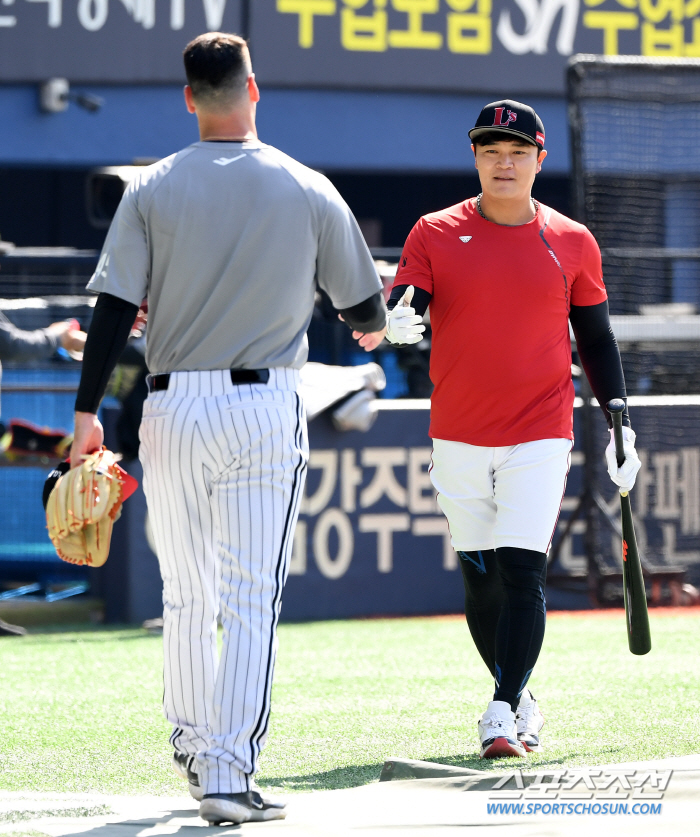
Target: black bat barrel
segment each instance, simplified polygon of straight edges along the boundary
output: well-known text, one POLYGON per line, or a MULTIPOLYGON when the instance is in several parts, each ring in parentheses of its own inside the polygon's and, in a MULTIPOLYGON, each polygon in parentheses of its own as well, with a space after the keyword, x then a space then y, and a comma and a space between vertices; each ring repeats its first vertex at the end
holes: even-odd
MULTIPOLYGON (((637 546, 629 494, 625 492, 620 493, 623 540, 622 568, 623 572, 623 587, 629 649, 635 655, 646 655, 651 649, 651 641, 645 588, 640 558, 637 546)), ((620 468, 625 460, 622 429, 622 415, 626 405, 622 399, 612 399, 606 406, 612 418, 615 443, 617 464, 620 468)))

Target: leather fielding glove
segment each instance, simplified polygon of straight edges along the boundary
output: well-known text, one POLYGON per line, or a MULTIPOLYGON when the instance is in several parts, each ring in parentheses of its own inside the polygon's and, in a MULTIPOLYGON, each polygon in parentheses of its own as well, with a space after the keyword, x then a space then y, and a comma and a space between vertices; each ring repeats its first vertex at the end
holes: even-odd
POLYGON ((386 337, 393 344, 415 344, 422 340, 425 327, 422 323, 422 317, 416 314, 415 310, 411 305, 415 286, 409 286, 393 310, 389 312, 386 337))
POLYGON ((629 492, 635 484, 636 476, 642 464, 638 456, 634 445, 637 434, 630 428, 623 425, 622 430, 625 459, 622 466, 618 468, 617 463, 614 435, 614 431, 610 428, 611 439, 605 451, 605 457, 607 462, 608 472, 612 481, 619 487, 621 493, 629 492))
POLYGON ((114 522, 119 518, 123 501, 125 497, 123 478, 127 476, 117 465, 117 456, 108 450, 103 450, 85 457, 81 465, 62 474, 55 483, 46 501, 46 517, 49 536, 60 558, 69 563, 99 567, 107 561, 114 522))

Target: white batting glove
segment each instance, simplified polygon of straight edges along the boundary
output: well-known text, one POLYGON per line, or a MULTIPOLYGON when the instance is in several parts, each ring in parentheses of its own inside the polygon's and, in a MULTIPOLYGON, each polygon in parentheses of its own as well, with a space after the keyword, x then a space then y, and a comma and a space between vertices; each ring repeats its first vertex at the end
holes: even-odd
POLYGON ((414 292, 414 286, 409 286, 393 310, 389 313, 388 317, 386 338, 393 344, 415 344, 422 340, 425 327, 422 323, 422 317, 416 314, 415 309, 410 305, 414 292))
POLYGON ((622 466, 618 468, 617 463, 614 435, 614 430, 610 428, 611 439, 605 451, 605 457, 607 462, 608 472, 612 481, 619 487, 621 493, 629 492, 635 484, 636 476, 642 464, 638 456, 634 446, 636 435, 631 428, 623 426, 622 430, 625 459, 622 466))

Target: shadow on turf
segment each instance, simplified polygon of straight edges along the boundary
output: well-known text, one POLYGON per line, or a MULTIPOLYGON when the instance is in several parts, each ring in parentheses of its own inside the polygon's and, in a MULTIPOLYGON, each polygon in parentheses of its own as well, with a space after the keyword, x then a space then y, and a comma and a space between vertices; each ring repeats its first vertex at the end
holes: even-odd
POLYGON ((258 784, 266 789, 291 790, 328 790, 345 789, 365 785, 378 780, 384 762, 376 762, 371 764, 361 765, 356 765, 308 774, 267 778, 259 777, 258 784))
MULTIPOLYGON (((267 789, 306 791, 311 790, 333 790, 357 787, 378 781, 385 762, 376 762, 371 764, 355 765, 314 773, 268 778, 259 777, 258 784, 267 789)), ((460 767, 466 767, 487 772, 493 770, 493 762, 480 760, 477 753, 472 755, 436 757, 422 760, 438 764, 460 767)))
MULTIPOLYGON (((113 837, 115 826, 125 835, 139 835, 143 830, 156 828, 160 826, 170 826, 173 820, 179 821, 175 827, 170 827, 164 833, 170 835, 180 833, 191 833, 190 829, 194 827, 203 827, 196 809, 175 810, 162 814, 164 816, 141 819, 126 819, 94 826, 86 830, 78 828, 73 832, 65 834, 64 837, 99 837, 106 835, 113 837), (192 826, 186 820, 192 820, 192 826)), ((4 837, 50 837, 46 832, 23 829, 19 826, 9 834, 5 834, 4 837)), ((239 830, 241 826, 226 826, 226 832, 239 830)))
MULTIPOLYGON (((308 791, 313 790, 333 790, 357 787, 378 781, 384 762, 376 762, 369 764, 352 766, 314 773, 268 778, 259 777, 259 785, 267 789, 308 791)), ((447 766, 466 768, 488 772, 496 770, 511 770, 517 767, 524 770, 539 769, 563 765, 570 761, 570 757, 549 758, 535 754, 523 760, 515 759, 481 760, 476 752, 472 754, 438 756, 421 759, 424 761, 447 766)), ((605 748, 605 753, 612 755, 625 748, 605 748)), ((600 752, 596 761, 600 761, 600 752)))

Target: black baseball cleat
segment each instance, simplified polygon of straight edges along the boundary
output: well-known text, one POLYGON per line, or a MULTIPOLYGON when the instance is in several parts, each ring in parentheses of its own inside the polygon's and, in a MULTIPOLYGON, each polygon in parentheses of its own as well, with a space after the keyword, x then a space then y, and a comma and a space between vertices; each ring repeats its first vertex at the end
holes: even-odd
POLYGON ((225 823, 230 823, 235 825, 247 822, 257 822, 284 819, 286 815, 285 804, 263 798, 257 790, 230 794, 223 793, 215 794, 205 794, 200 805, 199 816, 211 825, 221 825, 225 823))
POLYGON ((23 627, 10 624, 1 619, 0 620, 0 636, 21 636, 27 633, 26 629, 23 627))
POLYGON ((188 781, 190 795, 197 801, 201 801, 203 797, 203 791, 200 785, 198 775, 194 768, 195 760, 195 756, 175 751, 173 755, 173 759, 172 763, 173 769, 180 777, 188 781))

